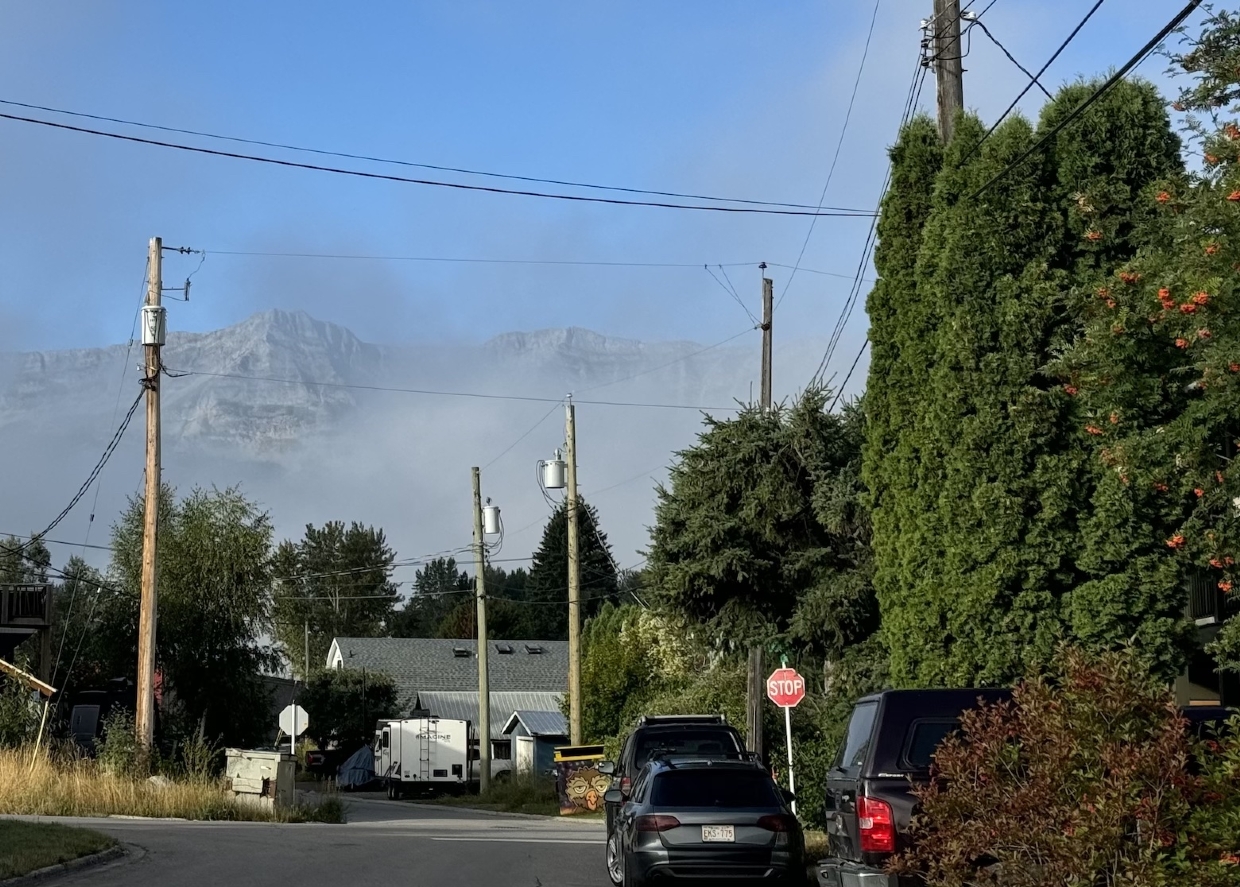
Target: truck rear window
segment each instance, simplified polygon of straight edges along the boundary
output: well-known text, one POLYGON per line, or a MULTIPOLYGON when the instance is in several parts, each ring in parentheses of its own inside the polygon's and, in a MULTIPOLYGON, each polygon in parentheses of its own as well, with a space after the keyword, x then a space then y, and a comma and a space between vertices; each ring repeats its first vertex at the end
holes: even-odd
POLYGON ((836 768, 854 773, 860 770, 868 751, 877 709, 877 702, 864 702, 856 706, 850 719, 845 739, 836 762, 836 768))
POLYGON ((904 764, 912 769, 929 769, 932 763, 932 758, 938 747, 947 736, 959 728, 959 720, 922 720, 914 722, 910 727, 905 746, 904 764))
POLYGON ((741 751, 732 733, 726 730, 706 730, 699 728, 659 731, 642 736, 635 751, 635 768, 640 768, 647 762, 654 751, 663 750, 676 754, 712 756, 735 755, 741 751))
POLYGON ((674 808, 681 807, 761 808, 776 808, 782 805, 771 778, 765 773, 757 770, 749 771, 732 769, 722 770, 696 769, 669 771, 658 775, 653 782, 651 804, 660 807, 674 808))

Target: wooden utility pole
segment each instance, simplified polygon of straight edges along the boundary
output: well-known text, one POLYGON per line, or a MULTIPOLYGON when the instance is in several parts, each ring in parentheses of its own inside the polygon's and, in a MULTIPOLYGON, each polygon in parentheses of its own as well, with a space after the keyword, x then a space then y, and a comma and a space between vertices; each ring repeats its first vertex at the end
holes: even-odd
POLYGON ((478 720, 479 744, 480 793, 489 792, 491 776, 490 706, 485 584, 485 555, 480 476, 480 468, 474 467, 472 473, 475 559, 475 587, 476 597, 478 685, 479 715, 478 720))
POLYGON ((961 38, 961 13, 959 0, 934 0, 934 16, 932 28, 937 91, 938 128, 942 140, 945 144, 951 141, 957 114, 964 109, 963 88, 963 56, 961 38))
POLYGON ((155 236, 150 240, 148 254, 148 289, 142 320, 145 359, 146 417, 147 423, 143 547, 141 578, 138 648, 136 732, 139 745, 148 749, 152 746, 155 720, 154 672, 157 626, 157 556, 158 516, 161 481, 160 452, 160 404, 159 399, 161 364, 160 351, 163 339, 162 302, 162 240, 155 236))
MULTIPOLYGON (((762 281, 763 287, 762 353, 761 408, 765 412, 770 411, 772 400, 772 335, 773 313, 773 280, 764 277, 762 281)), ((761 267, 765 268, 765 262, 761 267)))
MULTIPOLYGON (((746 735, 748 750, 760 756, 764 754, 763 712, 764 688, 764 655, 761 647, 754 646, 749 649, 747 672, 746 735)), ((773 281, 764 276, 762 280, 763 289, 762 354, 761 399, 760 403, 763 413, 768 412, 772 406, 772 341, 773 319, 773 281)), ((766 263, 761 263, 760 268, 765 271, 766 263)))
POLYGON ((581 661, 580 562, 578 513, 575 409, 570 398, 566 406, 566 451, 567 495, 566 505, 568 560, 568 609, 570 728, 570 744, 577 747, 582 744, 581 661))

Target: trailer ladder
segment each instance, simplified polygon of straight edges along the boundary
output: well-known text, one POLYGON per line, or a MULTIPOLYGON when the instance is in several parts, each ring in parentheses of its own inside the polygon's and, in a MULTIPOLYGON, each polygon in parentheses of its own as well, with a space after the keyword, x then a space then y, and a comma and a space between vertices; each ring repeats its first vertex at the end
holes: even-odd
POLYGON ((426 720, 426 729, 419 732, 419 779, 426 781, 430 781, 432 773, 432 751, 437 738, 437 721, 426 720))

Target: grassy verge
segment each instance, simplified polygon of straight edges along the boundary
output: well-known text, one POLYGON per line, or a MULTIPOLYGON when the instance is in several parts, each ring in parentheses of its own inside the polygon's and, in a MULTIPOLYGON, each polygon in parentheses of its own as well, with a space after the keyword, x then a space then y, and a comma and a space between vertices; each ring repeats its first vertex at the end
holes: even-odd
POLYGON ((559 804, 555 784, 549 780, 539 780, 521 777, 494 781, 486 794, 441 797, 433 799, 432 803, 448 806, 487 810, 496 812, 559 816, 559 804))
POLYGON ((47 823, 32 823, 16 821, 0 821, 0 881, 102 851, 114 845, 114 839, 97 832, 47 823))
POLYGON ((141 777, 107 772, 93 760, 78 758, 56 759, 43 752, 32 754, 30 749, 0 750, 0 814, 86 817, 115 815, 212 820, 304 822, 310 821, 343 822, 344 810, 339 798, 327 796, 312 806, 273 810, 238 802, 222 781, 213 779, 194 779, 154 782, 141 777))
POLYGON ((829 852, 828 838, 824 832, 806 830, 805 835, 806 862, 815 862, 828 856, 829 852))

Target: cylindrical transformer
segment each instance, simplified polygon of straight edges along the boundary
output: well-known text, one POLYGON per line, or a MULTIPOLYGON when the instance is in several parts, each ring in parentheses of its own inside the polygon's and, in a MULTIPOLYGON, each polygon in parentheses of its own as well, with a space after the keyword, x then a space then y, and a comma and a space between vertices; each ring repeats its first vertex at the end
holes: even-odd
POLYGON ((500 510, 498 506, 491 505, 487 505, 482 508, 483 516, 483 530, 485 535, 497 535, 501 532, 500 527, 500 510))
POLYGON ((166 309, 161 306, 146 305, 141 308, 142 327, 142 345, 147 346, 164 346, 166 338, 166 309))
POLYGON ((543 463, 543 483, 545 488, 549 490, 557 490, 566 488, 566 464, 562 459, 558 449, 554 459, 543 463))

